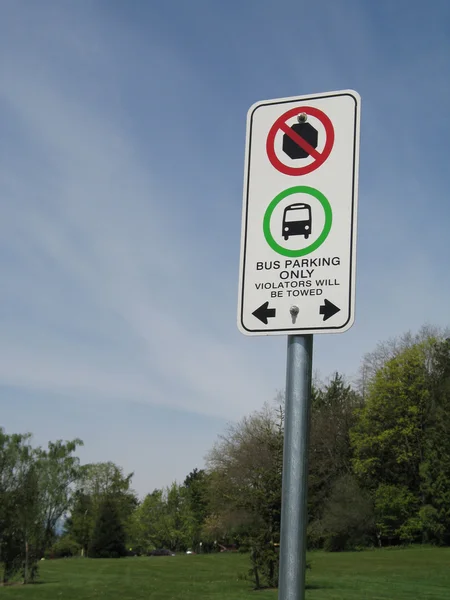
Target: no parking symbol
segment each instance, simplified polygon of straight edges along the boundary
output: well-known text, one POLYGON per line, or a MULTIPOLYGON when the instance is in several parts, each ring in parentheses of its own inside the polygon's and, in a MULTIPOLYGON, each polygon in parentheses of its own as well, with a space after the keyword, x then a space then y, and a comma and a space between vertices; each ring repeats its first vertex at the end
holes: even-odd
POLYGON ((267 155, 273 167, 285 175, 300 176, 310 173, 320 167, 329 156, 333 148, 335 136, 333 124, 328 116, 322 110, 309 106, 300 106, 289 110, 281 115, 272 126, 267 137, 266 148, 267 155), (312 157, 313 161, 307 165, 295 167, 284 163, 279 157, 275 148, 275 140, 279 132, 284 133, 283 150, 290 158, 303 158, 312 157), (321 153, 316 149, 318 140, 317 131, 311 124, 306 122, 307 115, 316 118, 323 126, 325 133, 325 143, 321 153), (299 123, 290 127, 287 122, 294 117, 300 117, 299 123))

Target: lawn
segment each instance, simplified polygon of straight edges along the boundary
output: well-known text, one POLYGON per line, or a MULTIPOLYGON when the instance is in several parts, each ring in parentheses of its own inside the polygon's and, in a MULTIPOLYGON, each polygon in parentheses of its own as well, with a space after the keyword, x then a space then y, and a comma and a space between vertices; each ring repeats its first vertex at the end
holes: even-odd
MULTIPOLYGON (((252 591, 250 583, 237 576, 247 571, 249 562, 247 556, 236 554, 139 558, 115 560, 73 559, 41 562, 41 582, 35 585, 0 588, 0 598, 7 600, 52 600, 60 598, 64 600, 78 600, 104 598, 110 600, 246 600, 253 599, 276 600, 277 592, 272 590, 257 592, 252 591)), ((306 596, 308 600, 413 600, 448 600, 450 596, 450 549, 412 548, 405 550, 380 550, 357 553, 332 554, 320 552, 311 553, 308 558, 313 568, 307 575, 308 590, 306 596)))

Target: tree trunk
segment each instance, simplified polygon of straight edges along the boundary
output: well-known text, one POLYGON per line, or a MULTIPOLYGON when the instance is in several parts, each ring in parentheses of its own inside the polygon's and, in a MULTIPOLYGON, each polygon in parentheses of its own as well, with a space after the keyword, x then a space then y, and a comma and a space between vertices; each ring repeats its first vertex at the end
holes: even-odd
POLYGON ((251 558, 253 565, 253 570, 255 582, 255 589, 260 589, 260 581, 258 568, 257 563, 257 551, 253 547, 251 553, 251 558))
POLYGON ((25 546, 25 558, 24 577, 24 584, 28 584, 28 570, 29 552, 29 548, 28 539, 26 535, 25 546))

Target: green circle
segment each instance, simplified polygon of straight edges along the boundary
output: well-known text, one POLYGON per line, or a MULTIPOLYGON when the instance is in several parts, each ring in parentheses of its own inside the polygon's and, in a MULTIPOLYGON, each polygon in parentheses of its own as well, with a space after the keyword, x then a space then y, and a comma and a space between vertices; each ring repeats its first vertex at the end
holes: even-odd
POLYGON ((266 210, 263 221, 263 229, 265 238, 270 247, 276 252, 282 255, 290 257, 297 257, 306 255, 312 252, 322 245, 326 239, 331 229, 332 223, 332 210, 329 201, 321 192, 314 188, 306 186, 296 186, 287 189, 280 193, 273 199, 266 210), (292 250, 285 248, 277 243, 273 237, 270 230, 270 223, 273 212, 276 207, 284 198, 296 193, 302 193, 311 195, 317 199, 321 204, 325 213, 325 222, 321 233, 317 239, 310 245, 302 249, 296 250, 292 250))

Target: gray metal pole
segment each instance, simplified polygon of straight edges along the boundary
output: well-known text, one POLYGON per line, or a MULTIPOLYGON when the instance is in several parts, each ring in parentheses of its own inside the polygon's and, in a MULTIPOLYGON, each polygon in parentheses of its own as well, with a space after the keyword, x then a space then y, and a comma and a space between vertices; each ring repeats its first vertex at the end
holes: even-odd
POLYGON ((280 551, 279 600, 305 600, 305 594, 307 499, 308 450, 310 419, 313 335, 296 336, 288 336, 284 436, 281 526, 280 551))

